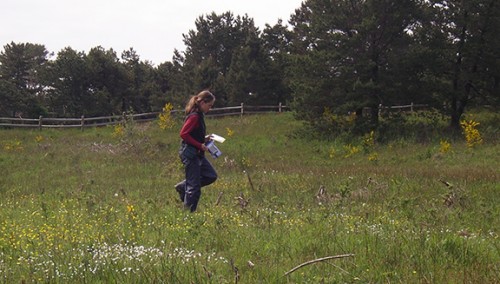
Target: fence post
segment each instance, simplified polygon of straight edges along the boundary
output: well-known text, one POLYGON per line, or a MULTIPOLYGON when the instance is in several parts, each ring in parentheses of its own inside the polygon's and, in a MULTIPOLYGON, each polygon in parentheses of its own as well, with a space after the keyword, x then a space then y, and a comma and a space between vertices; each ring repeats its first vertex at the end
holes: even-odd
POLYGON ((244 111, 244 103, 241 103, 241 115, 239 116, 243 117, 244 111))
POLYGON ((283 103, 279 102, 279 107, 278 105, 279 111, 280 114, 282 111, 282 104, 283 103))
POLYGON ((410 107, 411 112, 413 112, 414 108, 413 109, 414 104, 412 101, 410 107))
POLYGON ((39 118, 39 124, 38 127, 39 125, 39 130, 42 130, 43 120, 43 116, 40 115, 39 118))
POLYGON ((84 117, 84 115, 82 115, 81 118, 81 131, 83 131, 85 122, 84 117))

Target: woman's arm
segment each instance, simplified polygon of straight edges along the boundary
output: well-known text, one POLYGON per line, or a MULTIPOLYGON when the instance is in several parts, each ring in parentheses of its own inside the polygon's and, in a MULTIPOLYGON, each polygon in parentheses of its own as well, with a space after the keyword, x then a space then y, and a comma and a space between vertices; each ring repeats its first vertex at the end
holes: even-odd
POLYGON ((198 115, 190 115, 185 122, 180 132, 180 137, 188 144, 192 145, 197 148, 204 151, 204 144, 201 143, 193 138, 190 134, 192 130, 199 126, 199 120, 198 115))

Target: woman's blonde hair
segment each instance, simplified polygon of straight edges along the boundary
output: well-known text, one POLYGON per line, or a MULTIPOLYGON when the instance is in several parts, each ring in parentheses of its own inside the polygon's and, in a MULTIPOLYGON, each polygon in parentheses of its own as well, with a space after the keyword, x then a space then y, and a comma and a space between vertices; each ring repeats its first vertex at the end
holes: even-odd
POLYGON ((206 103, 209 103, 215 100, 215 96, 209 91, 207 90, 203 90, 195 96, 192 96, 186 105, 185 109, 185 113, 188 114, 194 111, 197 111, 200 102, 203 101, 206 103))

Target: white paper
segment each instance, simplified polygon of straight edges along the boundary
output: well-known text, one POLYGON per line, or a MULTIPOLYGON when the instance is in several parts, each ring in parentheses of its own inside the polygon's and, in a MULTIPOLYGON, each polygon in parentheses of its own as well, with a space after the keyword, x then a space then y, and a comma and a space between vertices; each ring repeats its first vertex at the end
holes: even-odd
POLYGON ((213 140, 217 142, 222 143, 225 141, 225 138, 222 137, 216 134, 211 134, 210 136, 212 139, 213 140))

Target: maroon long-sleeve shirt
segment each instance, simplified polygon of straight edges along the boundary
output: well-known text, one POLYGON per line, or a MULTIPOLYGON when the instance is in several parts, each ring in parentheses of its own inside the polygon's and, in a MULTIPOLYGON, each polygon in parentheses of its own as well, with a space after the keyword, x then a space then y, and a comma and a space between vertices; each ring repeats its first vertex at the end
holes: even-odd
POLYGON ((194 129, 200 126, 199 121, 199 116, 197 115, 192 115, 188 116, 183 126, 180 131, 180 137, 188 144, 195 146, 197 149, 202 150, 202 143, 201 143, 193 138, 190 134, 194 129))

